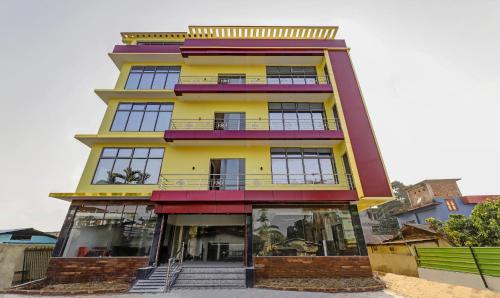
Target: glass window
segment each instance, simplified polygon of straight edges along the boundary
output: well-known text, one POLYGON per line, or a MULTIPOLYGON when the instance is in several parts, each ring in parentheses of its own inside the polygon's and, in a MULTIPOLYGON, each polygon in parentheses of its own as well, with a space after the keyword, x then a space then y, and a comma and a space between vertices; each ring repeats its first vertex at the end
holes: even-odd
POLYGON ((153 205, 115 203, 103 204, 90 204, 85 203, 77 208, 70 233, 67 239, 64 253, 64 257, 93 257, 116 256, 149 256, 153 237, 155 224, 157 216, 153 211, 153 205))
POLYGON ((270 84, 318 84, 317 75, 315 66, 269 66, 266 68, 267 78, 267 83, 270 84))
POLYGON ((269 103, 268 110, 269 108, 269 124, 270 130, 325 130, 327 126, 325 114, 323 108, 323 104, 319 103, 269 103))
POLYGON ((104 148, 95 173, 92 184, 157 184, 159 178, 164 152, 164 148, 104 148))
POLYGON ((164 104, 157 103, 145 104, 134 103, 132 104, 120 104, 115 115, 111 128, 111 131, 155 131, 163 131, 167 130, 170 124, 170 121, 173 108, 173 104, 168 103, 164 104))
POLYGON ((256 256, 325 256, 348 255, 358 255, 359 253, 350 213, 347 206, 340 206, 331 208, 253 208, 253 251, 256 256))
POLYGON ((144 90, 147 89, 174 89, 175 85, 179 80, 180 70, 180 66, 150 66, 146 67, 140 66, 135 66, 130 70, 129 76, 125 85, 125 89, 129 90, 138 89, 144 90))
POLYGON ((329 148, 271 148, 271 154, 273 183, 278 184, 339 184, 338 176, 332 153, 329 148))

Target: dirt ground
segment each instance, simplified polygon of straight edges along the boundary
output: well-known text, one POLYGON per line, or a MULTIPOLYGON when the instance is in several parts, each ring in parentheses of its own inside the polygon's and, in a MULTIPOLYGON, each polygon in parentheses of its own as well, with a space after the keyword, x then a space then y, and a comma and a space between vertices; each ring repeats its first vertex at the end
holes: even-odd
POLYGON ((487 290, 483 290, 437 282, 429 281, 424 279, 388 273, 387 274, 378 276, 386 283, 388 290, 404 297, 413 298, 459 298, 463 297, 472 298, 500 298, 500 293, 487 290))

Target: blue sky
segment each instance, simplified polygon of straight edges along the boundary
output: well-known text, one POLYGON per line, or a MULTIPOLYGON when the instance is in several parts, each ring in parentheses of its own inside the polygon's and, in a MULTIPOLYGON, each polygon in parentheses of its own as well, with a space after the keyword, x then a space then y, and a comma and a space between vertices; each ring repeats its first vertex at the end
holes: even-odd
POLYGON ((459 184, 464 194, 500 194, 500 139, 498 114, 500 109, 500 32, 500 1, 393 0, 315 1, 239 1, 123 1, 87 1, 3 0, 0 4, 0 55, 3 59, 0 83, 2 89, 0 115, 1 132, 0 163, 6 170, 0 174, 0 194, 1 204, 0 228, 33 227, 45 230, 59 230, 67 210, 68 203, 48 198, 48 192, 70 192, 75 190, 90 150, 72 137, 77 133, 96 133, 106 106, 92 91, 97 88, 112 88, 119 73, 107 55, 120 40, 120 31, 183 31, 190 25, 340 25, 338 38, 344 38, 352 48, 351 54, 390 179, 410 184, 426 178, 463 178, 459 184))

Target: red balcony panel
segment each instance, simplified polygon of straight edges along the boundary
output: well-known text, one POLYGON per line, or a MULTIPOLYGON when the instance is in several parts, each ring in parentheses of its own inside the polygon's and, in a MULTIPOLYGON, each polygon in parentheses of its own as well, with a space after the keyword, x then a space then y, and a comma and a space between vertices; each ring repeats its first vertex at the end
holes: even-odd
POLYGON ((182 51, 193 47, 201 49, 214 48, 220 47, 227 48, 318 48, 341 47, 346 47, 346 44, 344 40, 337 39, 333 40, 317 40, 295 39, 191 39, 187 38, 184 42, 183 46, 181 47, 182 51))
POLYGON ((167 142, 171 142, 177 140, 293 140, 343 140, 344 138, 343 132, 339 130, 299 130, 295 131, 267 130, 169 130, 164 132, 164 137, 167 142))
POLYGON ((174 89, 175 95, 180 96, 184 93, 329 93, 333 92, 332 84, 195 84, 188 83, 186 84, 176 84, 174 89))
POLYGON ((114 50, 113 48, 113 53, 180 53, 180 45, 115 45, 114 50))
POLYGON ((160 204, 164 203, 173 204, 190 202, 197 203, 218 203, 218 201, 226 203, 232 202, 235 203, 271 203, 302 202, 346 202, 358 200, 357 194, 355 190, 233 190, 229 191, 209 190, 197 190, 175 191, 157 190, 152 193, 151 201, 160 204))
POLYGON ((155 213, 160 214, 225 214, 229 213, 234 214, 245 214, 252 213, 252 207, 253 206, 241 203, 231 204, 220 204, 216 203, 212 204, 203 204, 181 203, 174 204, 155 204, 155 213))
POLYGON ((231 201, 239 201, 243 202, 245 199, 245 194, 243 191, 235 190, 221 190, 217 191, 213 191, 215 194, 216 201, 220 202, 231 201))

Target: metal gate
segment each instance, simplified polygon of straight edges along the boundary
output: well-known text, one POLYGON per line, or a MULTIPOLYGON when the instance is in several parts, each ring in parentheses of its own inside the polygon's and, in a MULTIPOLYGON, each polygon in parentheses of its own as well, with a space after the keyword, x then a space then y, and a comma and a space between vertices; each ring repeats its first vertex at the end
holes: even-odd
POLYGON ((40 279, 46 276, 47 269, 50 258, 52 254, 53 247, 46 247, 42 248, 26 248, 24 252, 23 267, 22 272, 21 283, 23 283, 35 280, 40 279))

